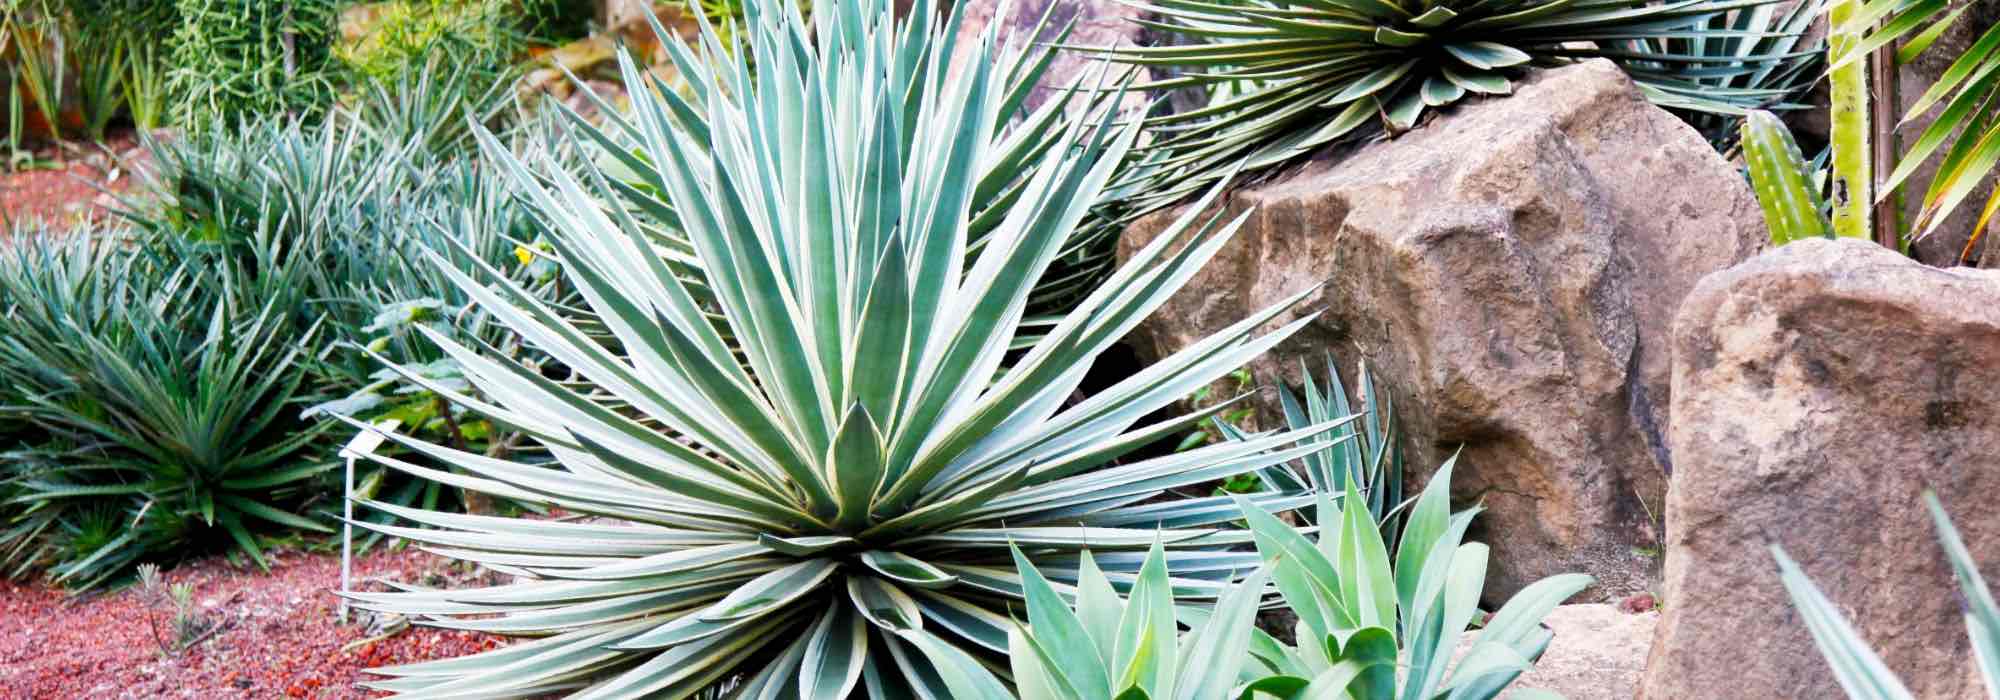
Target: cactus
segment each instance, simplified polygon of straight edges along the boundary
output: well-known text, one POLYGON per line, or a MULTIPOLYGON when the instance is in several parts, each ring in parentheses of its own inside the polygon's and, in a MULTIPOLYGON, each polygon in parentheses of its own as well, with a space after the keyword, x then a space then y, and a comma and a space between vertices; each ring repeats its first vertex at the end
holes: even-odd
POLYGON ((1741 127, 1742 151, 1774 245, 1778 245, 1805 238, 1834 236, 1831 226, 1824 213, 1824 201, 1815 185, 1801 152, 1788 129, 1770 112, 1759 110, 1750 112, 1741 127))
POLYGON ((1872 178, 1870 168, 1869 100, 1866 56, 1844 61, 1848 54, 1860 51, 1865 27, 1849 20, 1861 6, 1860 0, 1835 0, 1828 5, 1829 35, 1830 86, 1832 167, 1834 182, 1832 223, 1835 236, 1871 239, 1872 178))

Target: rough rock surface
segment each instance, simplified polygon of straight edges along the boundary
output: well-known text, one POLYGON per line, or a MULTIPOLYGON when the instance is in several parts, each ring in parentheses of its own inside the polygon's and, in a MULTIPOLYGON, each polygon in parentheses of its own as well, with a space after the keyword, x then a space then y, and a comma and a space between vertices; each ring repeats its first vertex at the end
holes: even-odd
POLYGON ((1974 678, 1959 598, 1919 494, 1935 488, 1979 562, 2000 562, 2000 304, 2000 271, 1932 269, 1865 242, 1808 240, 1791 244, 1706 279, 1689 295, 1675 323, 1671 442, 1676 466, 1667 508, 1665 611, 1651 650, 1642 696, 1656 700, 1733 697, 1841 698, 1842 694, 1781 587, 1767 544, 1782 544, 1921 698, 1984 698, 1974 678))
MULTIPOLYGON (((1087 47, 1135 46, 1144 43, 1145 28, 1131 21, 1146 16, 1145 10, 1116 0, 1013 0, 1009 16, 999 18, 1001 45, 1010 41, 1052 42, 1066 22, 1072 27, 1063 44, 1072 46, 1087 47), (1042 35, 1030 37, 1045 12, 1049 13, 1049 21, 1042 35)), ((1061 51, 1052 61, 1041 82, 1027 100, 1026 107, 1031 110, 1064 91, 1074 82, 1097 74, 1102 59, 1083 51, 1061 51)), ((960 57, 969 51, 988 26, 995 22, 1003 0, 967 0, 950 6, 962 14, 958 37, 960 57)), ((1121 110, 1144 109, 1147 97, 1135 91, 1124 98, 1121 110)), ((1122 69, 1115 64, 1103 73, 1109 87, 1122 69)))
MULTIPOLYGON (((1694 130, 1644 100, 1624 73, 1605 60, 1542 71, 1519 84, 1514 97, 1474 102, 1394 140, 1367 145, 1334 164, 1316 163, 1276 180, 1234 191, 1227 206, 1257 208, 1244 229, 1192 283, 1140 328, 1132 342, 1157 358, 1291 294, 1324 282, 1327 286, 1277 323, 1322 310, 1320 318, 1251 367, 1261 381, 1298 381, 1299 361, 1337 352, 1346 367, 1365 358, 1396 403, 1412 471, 1421 477, 1463 445, 1453 491, 1462 503, 1482 498, 1488 510, 1479 520, 1494 551, 1488 594, 1502 598, 1542 576, 1577 570, 1598 576, 1600 600, 1649 588, 1656 562, 1636 550, 1656 544, 1652 526, 1665 490, 1669 323, 1680 299, 1702 275, 1746 259, 1768 238, 1748 185, 1694 130)), ((1155 237, 1171 211, 1135 223, 1121 242, 1123 256, 1155 237)), ((1256 396, 1265 416, 1276 415, 1271 392, 1256 396)))
MULTIPOLYGON (((1523 690, 1553 691, 1568 700, 1628 700, 1634 696, 1645 662, 1647 647, 1659 618, 1658 612, 1628 613, 1611 604, 1574 604, 1559 606, 1544 619, 1543 624, 1554 632, 1554 638, 1537 664, 1500 695, 1499 700, 1505 700, 1523 690)), ((1458 655, 1468 651, 1477 638, 1476 631, 1460 641, 1458 655)))

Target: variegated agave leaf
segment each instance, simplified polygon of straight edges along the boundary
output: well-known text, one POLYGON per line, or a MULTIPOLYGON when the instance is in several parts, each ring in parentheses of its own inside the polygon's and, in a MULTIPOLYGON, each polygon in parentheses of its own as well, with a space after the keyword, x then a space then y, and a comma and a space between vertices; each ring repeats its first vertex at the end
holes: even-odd
MULTIPOLYGON (((1020 700, 1118 700, 1153 697, 1162 700, 1205 700, 1235 696, 1237 688, 1257 679, 1239 678, 1249 659, 1255 620, 1268 579, 1260 571, 1228 589, 1212 608, 1176 609, 1164 548, 1156 543, 1147 555, 1127 598, 1123 598, 1085 550, 1074 586, 1048 581, 1018 548, 1014 554, 1025 588, 1027 621, 1017 621, 1009 636, 1010 666, 1020 700), (1183 621, 1191 628, 1185 635, 1178 630, 1183 621)), ((952 670, 954 697, 980 697, 1001 684, 986 669, 932 641, 922 629, 905 632, 922 650, 940 652, 930 660, 939 668, 952 670)))
MULTIPOLYGON (((1066 77, 1076 82, 1070 90, 1034 99, 1071 24, 1056 25, 1051 4, 1035 25, 1017 34, 1019 38, 1044 37, 1034 42, 1021 41, 997 48, 987 58, 997 63, 987 79, 997 102, 981 132, 989 142, 980 146, 981 157, 966 175, 976 180, 963 205, 971 214, 966 234, 968 249, 980 251, 1025 189, 1042 154, 1061 141, 1071 124, 1116 100, 1120 83, 1108 67, 1088 75, 1066 77)), ((625 118, 581 80, 577 89, 598 104, 603 124, 592 123, 564 104, 556 103, 585 141, 602 149, 608 162, 605 198, 620 201, 670 250, 697 296, 706 290, 704 262, 695 258, 672 198, 664 191, 663 164, 653 160, 643 144, 653 137, 644 118, 625 118)), ((1136 160, 1123 164, 1091 213, 1074 229, 1046 273, 1037 281, 1024 322, 1041 329, 1058 319, 1048 316, 1071 306, 1110 272, 1117 235, 1125 223, 1143 212, 1122 205, 1116 185, 1135 176, 1136 160)), ((679 79, 670 83, 660 72, 621 62, 625 84, 646 85, 659 92, 682 127, 698 134, 709 129, 710 102, 731 99, 729 80, 717 78, 700 53, 685 47, 658 23, 654 24, 679 79)), ((897 34, 900 55, 890 58, 914 85, 930 79, 929 71, 949 68, 934 59, 948 59, 963 46, 956 12, 941 23, 928 13, 916 13, 897 34)), ((920 124, 903 117, 893 123, 835 125, 843 129, 888 129, 899 137, 881 144, 882 157, 907 167, 907 161, 921 154, 912 145, 920 124)), ((753 45, 745 52, 725 51, 723 39, 712 41, 707 57, 756 66, 766 58, 796 69, 794 57, 753 45)), ((862 97, 858 91, 873 89, 850 74, 858 65, 839 69, 850 73, 824 87, 834 99, 862 97)), ((689 145, 700 158, 710 157, 705 140, 697 139, 689 145)), ((898 117, 913 115, 914 104, 906 104, 898 117)))
MULTIPOLYGON (((1177 600, 1210 601, 1258 563, 1228 499, 1151 502, 1164 491, 1267 468, 1319 447, 1289 447, 1337 423, 1121 464, 1131 450, 1211 416, 1212 410, 1135 428, 1138 419, 1245 363, 1310 319, 1258 333, 1309 289, 1070 406, 1089 363, 1174 293, 1226 242, 1242 220, 1206 219, 1193 209, 1023 349, 1013 350, 1030 296, 1138 137, 1138 127, 1115 128, 1109 112, 1067 123, 1006 203, 974 211, 981 165, 997 156, 1003 61, 990 33, 956 66, 927 19, 900 26, 886 2, 816 2, 814 22, 752 4, 747 33, 757 70, 715 59, 733 53, 710 33, 689 77, 710 87, 702 110, 666 91, 635 91, 631 120, 682 238, 664 236, 591 193, 605 178, 517 160, 489 138, 486 150, 525 193, 565 274, 610 338, 607 344, 497 271, 454 275, 479 307, 561 366, 528 366, 435 335, 483 399, 403 373, 464 408, 529 435, 556 457, 553 468, 524 465, 397 436, 392 439, 449 470, 382 458, 391 467, 465 488, 592 517, 584 521, 523 520, 376 506, 423 527, 372 527, 519 579, 489 588, 356 594, 359 605, 439 626, 546 637, 475 656, 385 669, 377 687, 407 697, 510 697, 574 691, 578 697, 683 696, 726 689, 745 698, 953 697, 933 650, 996 666, 1009 647, 1008 605, 1024 595, 1009 547, 1058 579, 1074 579, 1088 547, 1108 580, 1126 586, 1141 572, 1145 550, 1158 544, 1177 600), (693 291, 675 269, 683 263, 702 267, 706 289, 693 291), (969 243, 978 218, 993 217, 983 246, 969 243)), ((1275 492, 1255 495, 1256 507, 1284 511, 1310 502, 1309 494, 1275 492)))
MULTIPOLYGON (((1853 700, 1909 700, 1915 697, 1846 618, 1838 607, 1800 568, 1780 546, 1771 545, 1780 570, 1780 578, 1802 619, 1845 693, 1853 700)), ((2000 609, 1965 542, 1934 493, 1925 492, 1924 499, 1938 533, 1939 542, 1960 586, 1960 598, 1974 662, 1989 696, 2000 695, 2000 609)))

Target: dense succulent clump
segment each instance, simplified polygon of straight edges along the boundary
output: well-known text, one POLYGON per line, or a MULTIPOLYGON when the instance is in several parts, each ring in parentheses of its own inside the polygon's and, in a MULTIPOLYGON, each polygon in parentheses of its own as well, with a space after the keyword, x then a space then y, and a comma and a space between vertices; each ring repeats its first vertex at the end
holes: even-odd
MULTIPOLYGON (((688 696, 728 686, 772 697, 951 696, 920 647, 994 661, 1008 651, 1009 609, 1023 598, 1011 548, 1055 579, 1075 580, 1087 549, 1108 580, 1127 585, 1156 545, 1176 600, 1211 600, 1260 565, 1229 497, 1157 501, 1165 491, 1261 470, 1324 447, 1294 445, 1342 420, 1151 458, 1120 459, 1215 413, 1218 408, 1135 428, 1139 419, 1231 371, 1308 321, 1256 332, 1303 296, 1260 313, 1076 403, 1071 399, 1093 360, 1183 286, 1239 225, 1189 213, 1064 314, 1031 329, 1023 323, 1032 295, 1138 139, 1137 126, 1116 127, 1110 111, 1052 109, 1018 124, 1002 118, 1021 94, 1002 87, 1036 55, 983 36, 957 60, 955 20, 938 27, 924 12, 900 24, 887 2, 816 3, 813 20, 752 4, 746 46, 726 45, 705 28, 699 57, 675 50, 692 98, 668 89, 634 90, 626 143, 584 134, 609 147, 598 166, 626 171, 617 179, 517 160, 493 142, 487 150, 520 186, 583 309, 554 307, 498 270, 439 265, 486 314, 550 359, 526 362, 429 334, 463 369, 478 398, 400 367, 410 381, 544 446, 555 463, 531 466, 394 434, 395 443, 450 470, 382 457, 391 467, 470 490, 590 517, 580 520, 524 520, 375 505, 420 526, 374 528, 518 578, 491 588, 353 594, 361 607, 413 616, 422 624, 545 637, 477 656, 387 669, 375 687, 416 697, 500 697, 576 690, 579 697, 688 696), (1010 147, 1021 128, 1047 143, 1024 151, 1010 147), (990 176, 993 162, 1018 157, 1010 176, 990 176)), ((1259 509, 1287 510, 1312 502, 1310 493, 1273 491, 1250 497, 1259 509)), ((627 84, 647 84, 628 59, 627 84)))
POLYGON ((1149 147, 1161 154, 1152 177, 1162 185, 1154 197, 1174 200, 1205 187, 1240 160, 1253 169, 1283 164, 1376 125, 1392 134, 1413 128, 1423 114, 1477 95, 1506 95, 1528 68, 1600 56, 1620 63, 1654 102, 1685 111, 1733 114, 1786 101, 1797 91, 1802 52, 1792 49, 1804 22, 1792 21, 1767 35, 1754 20, 1772 0, 1681 0, 1653 3, 1625 0, 1254 0, 1221 4, 1196 0, 1155 0, 1161 20, 1143 23, 1184 39, 1177 45, 1104 49, 1115 60, 1182 74, 1153 84, 1155 88, 1202 87, 1210 94, 1205 107, 1151 118, 1160 135, 1149 147), (1724 47, 1706 40, 1753 39, 1724 47), (1733 18, 1741 12, 1760 12, 1740 23, 1733 18))
POLYGON ((0 493, 7 496, 0 518, 0 559, 10 577, 44 566, 53 581, 84 589, 124 576, 142 558, 162 556, 201 542, 228 541, 260 565, 264 558, 253 534, 261 525, 331 532, 329 527, 296 513, 314 492, 311 481, 333 465, 311 448, 327 427, 304 424, 295 416, 301 399, 310 396, 299 368, 304 352, 297 341, 319 331, 290 324, 267 296, 218 281, 239 274, 232 262, 185 245, 133 252, 139 241, 117 232, 25 241, 0 255, 0 380, 14 389, 0 400, 0 420, 26 423, 0 463, 0 493))

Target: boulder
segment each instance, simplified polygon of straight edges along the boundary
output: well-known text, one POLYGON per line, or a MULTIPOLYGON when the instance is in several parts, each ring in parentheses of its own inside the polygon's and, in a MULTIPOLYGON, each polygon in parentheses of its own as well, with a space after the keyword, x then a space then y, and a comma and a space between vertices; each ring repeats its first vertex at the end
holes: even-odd
MULTIPOLYGON (((1628 700, 1634 696, 1644 666, 1648 646, 1659 617, 1658 612, 1628 613, 1611 604, 1573 604, 1558 606, 1541 622, 1554 633, 1553 640, 1533 668, 1520 676, 1498 699, 1505 700, 1531 690, 1553 692, 1568 700, 1628 700)), ((1473 632, 1461 639, 1457 652, 1462 655, 1476 642, 1478 633, 1473 632)))
MULTIPOLYGON (((1251 367, 1261 381, 1298 381, 1300 362, 1336 352, 1347 366, 1365 359, 1395 403, 1413 476, 1419 480, 1463 445, 1452 491, 1460 502, 1483 500, 1488 510, 1477 522, 1494 549, 1488 594, 1503 598, 1540 577, 1575 570, 1597 575, 1599 601, 1648 588, 1654 577, 1653 530, 1670 463, 1665 444, 1669 324, 1680 299, 1701 276, 1749 257, 1769 238, 1745 179, 1690 127, 1648 102, 1618 67, 1598 60, 1538 72, 1519 83, 1513 97, 1470 102, 1414 131, 1231 193, 1226 207, 1256 209, 1244 228, 1197 278, 1138 329, 1131 341, 1148 357, 1161 357, 1272 303, 1323 281, 1327 285, 1278 324, 1317 311, 1318 319, 1251 367)), ((1123 257, 1153 238, 1173 211, 1136 221, 1120 244, 1123 257)), ((1261 391, 1254 400, 1266 417, 1276 415, 1274 393, 1261 391)))
POLYGON ((1687 298, 1675 322, 1670 440, 1675 466, 1667 508, 1664 614, 1654 639, 1642 691, 1645 698, 1831 698, 1843 695, 1779 582, 1769 544, 1782 544, 1921 698, 1984 698, 1975 680, 1956 588, 1921 500, 1922 490, 1936 489, 1979 562, 2000 561, 2000 304, 2000 271, 1931 268, 1866 242, 1810 240, 1788 245, 1703 280, 1687 298))

